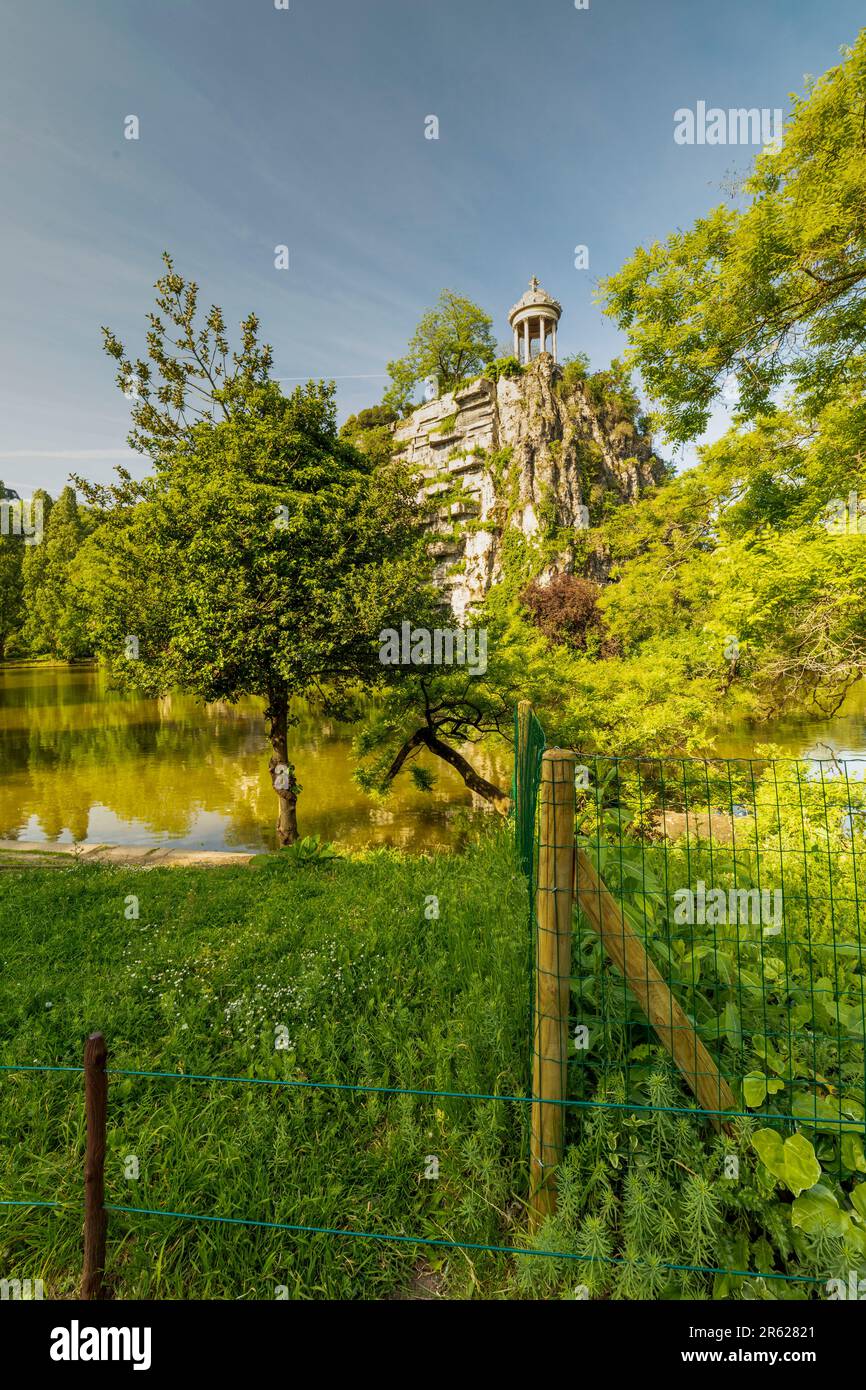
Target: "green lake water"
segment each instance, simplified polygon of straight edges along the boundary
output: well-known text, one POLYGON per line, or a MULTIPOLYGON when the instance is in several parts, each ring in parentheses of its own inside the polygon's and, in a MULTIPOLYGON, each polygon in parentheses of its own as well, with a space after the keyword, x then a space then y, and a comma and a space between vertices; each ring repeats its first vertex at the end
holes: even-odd
MULTIPOLYGON (((275 847, 276 800, 270 781, 262 702, 252 699, 204 706, 184 694, 148 700, 109 689, 103 672, 95 666, 0 665, 0 839, 163 846, 175 848, 264 850, 275 847)), ((351 743, 356 731, 301 707, 297 724, 290 732, 290 751, 302 789, 298 805, 299 829, 354 848, 381 843, 415 851, 454 844, 457 815, 474 803, 458 774, 433 757, 424 760, 437 777, 433 793, 418 791, 406 776, 400 779, 397 791, 385 801, 373 801, 354 784, 351 743)), ((473 762, 486 777, 510 786, 510 754, 504 748, 497 756, 472 750, 473 762)))
MULTIPOLYGON (((273 849, 275 800, 270 784, 261 704, 253 699, 204 707, 185 695, 145 700, 108 689, 104 673, 92 666, 0 665, 0 839, 163 846, 192 849, 273 849)), ((299 830, 354 848, 377 842, 415 851, 454 844, 459 814, 474 802, 456 773, 433 758, 427 760, 437 779, 432 794, 420 792, 404 777, 389 800, 375 803, 352 782, 351 740, 356 731, 302 708, 291 736, 292 757, 303 789, 299 801, 299 830)), ((731 756, 753 756, 756 743, 772 739, 786 755, 851 758, 866 756, 866 687, 860 686, 836 717, 782 720, 754 731, 742 724, 718 731, 715 751, 731 756)), ((471 749, 471 760, 485 776, 503 786, 510 785, 510 753, 471 749)))

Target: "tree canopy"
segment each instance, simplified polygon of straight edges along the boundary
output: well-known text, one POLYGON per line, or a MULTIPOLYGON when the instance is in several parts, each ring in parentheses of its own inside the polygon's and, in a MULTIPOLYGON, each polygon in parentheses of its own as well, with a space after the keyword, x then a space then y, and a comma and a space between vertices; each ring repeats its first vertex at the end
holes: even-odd
POLYGON ((392 383, 384 398, 385 405, 402 412, 409 407, 418 388, 430 379, 435 380, 439 394, 446 393, 465 377, 479 373, 497 356, 491 317, 470 300, 448 289, 443 289, 435 306, 423 315, 403 357, 387 363, 392 383))
POLYGON ((81 552, 76 578, 88 608, 97 647, 117 677, 155 695, 178 687, 209 701, 257 693, 267 701, 273 785, 280 799, 279 836, 282 844, 295 839, 297 784, 287 750, 291 698, 305 695, 335 713, 346 710, 355 684, 382 679, 376 637, 382 626, 398 621, 428 572, 422 532, 423 514, 412 470, 374 463, 337 432, 334 384, 308 383, 286 396, 269 376, 271 349, 260 345, 254 315, 243 324, 240 350, 231 355, 220 309, 212 308, 200 329, 196 324, 197 289, 179 276, 166 256, 166 273, 156 285, 160 315, 150 315, 149 360, 132 361, 110 330, 105 330, 106 349, 118 363, 119 385, 137 381, 130 444, 151 457, 155 472, 138 485, 123 470, 114 489, 87 488, 103 523, 81 552))
POLYGON ((862 389, 866 370, 866 137, 866 29, 850 49, 843 50, 843 63, 809 83, 805 96, 795 96, 782 143, 762 150, 742 188, 743 207, 718 206, 688 229, 636 251, 629 261, 601 285, 606 311, 629 333, 632 365, 638 367, 649 395, 659 404, 658 420, 671 440, 684 442, 705 429, 713 403, 723 389, 736 387, 740 417, 751 421, 772 408, 779 387, 793 385, 811 415, 839 396, 862 389))

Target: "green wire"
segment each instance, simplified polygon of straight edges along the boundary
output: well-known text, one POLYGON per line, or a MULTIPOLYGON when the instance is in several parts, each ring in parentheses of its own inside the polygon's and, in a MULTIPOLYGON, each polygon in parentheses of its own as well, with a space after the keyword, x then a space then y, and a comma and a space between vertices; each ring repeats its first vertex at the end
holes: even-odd
MULTIPOLYGON (((592 1262, 599 1257, 579 1255, 569 1252, 489 1245, 484 1243, 336 1228, 330 1228, 252 1219, 105 1204, 102 1209, 125 1214, 240 1225, 257 1228, 284 1230, 302 1234, 325 1235, 464 1250, 474 1250, 478 1252, 568 1260, 574 1262, 592 1262)), ((795 1276, 778 1273, 765 1273, 663 1263, 660 1267, 676 1272, 688 1272, 710 1274, 728 1274, 735 1277, 779 1279, 791 1282, 822 1283, 822 1279, 810 1276, 795 1276)), ((2 1206, 55 1207, 61 1203, 28 1201, 0 1201, 2 1206)), ((617 1257, 604 1257, 604 1264, 622 1264, 631 1262, 617 1257)))

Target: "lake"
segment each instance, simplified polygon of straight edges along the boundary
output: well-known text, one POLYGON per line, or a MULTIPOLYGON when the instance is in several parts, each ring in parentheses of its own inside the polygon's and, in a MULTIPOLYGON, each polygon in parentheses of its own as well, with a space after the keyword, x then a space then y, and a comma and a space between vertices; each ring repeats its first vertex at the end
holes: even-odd
MULTIPOLYGON (((94 666, 0 665, 0 839, 259 851, 275 848, 275 797, 270 785, 261 701, 202 706, 190 697, 175 694, 160 700, 144 699, 108 689, 105 674, 94 666)), ((455 772, 437 759, 424 756, 437 779, 433 793, 420 792, 404 777, 389 800, 374 802, 354 784, 351 742, 356 731, 297 705, 298 723, 291 732, 293 761, 303 789, 299 801, 299 830, 355 849, 373 843, 415 851, 455 844, 462 815, 475 801, 455 772)), ((781 720, 753 731, 741 723, 719 731, 715 751, 731 756, 750 756, 757 742, 774 741, 789 755, 853 757, 866 754, 866 686, 859 686, 836 717, 781 720)), ((473 750, 466 753, 483 774, 503 787, 511 784, 510 750, 473 750)))
MULTIPOLYGON (((0 665, 0 839, 163 846, 176 848, 262 850, 275 848, 276 799, 270 781, 262 702, 253 699, 204 706, 184 694, 149 700, 109 689, 105 673, 94 666, 0 665)), ((454 770, 426 754, 423 760, 438 778, 433 793, 421 792, 404 775, 390 799, 375 802, 354 784, 351 742, 359 727, 339 725, 298 704, 298 724, 290 731, 291 753, 302 789, 298 804, 299 830, 355 848, 370 844, 390 845, 413 851, 455 844, 459 814, 473 806, 474 799, 454 770)), ((503 748, 497 756, 472 750, 472 761, 486 777, 507 787, 511 777, 510 751, 503 748)))

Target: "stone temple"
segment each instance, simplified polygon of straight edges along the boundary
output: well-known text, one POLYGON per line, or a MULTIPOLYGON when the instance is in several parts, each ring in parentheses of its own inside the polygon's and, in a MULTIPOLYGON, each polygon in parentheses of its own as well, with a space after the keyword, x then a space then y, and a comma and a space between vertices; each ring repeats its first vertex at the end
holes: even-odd
POLYGON ((509 319, 521 372, 495 380, 482 376, 418 407, 394 429, 395 455, 421 470, 427 494, 443 492, 455 481, 462 483, 462 499, 440 510, 433 550, 437 558, 436 579, 446 593, 455 618, 463 620, 502 576, 503 544, 509 528, 538 541, 554 529, 563 549, 540 579, 573 565, 573 552, 569 543, 590 525, 608 492, 624 502, 635 501, 643 488, 659 480, 664 467, 653 452, 650 438, 608 404, 597 405, 579 376, 566 378, 557 360, 557 329, 563 308, 532 278, 529 289, 510 310, 509 319))
POLYGON ((557 362, 557 327, 562 311, 560 303, 552 298, 540 287, 536 277, 532 277, 529 289, 512 308, 509 314, 509 323, 514 333, 514 356, 523 364, 527 364, 531 358, 545 352, 548 336, 551 340, 551 356, 557 362), (530 351, 534 344, 535 352, 530 351))

